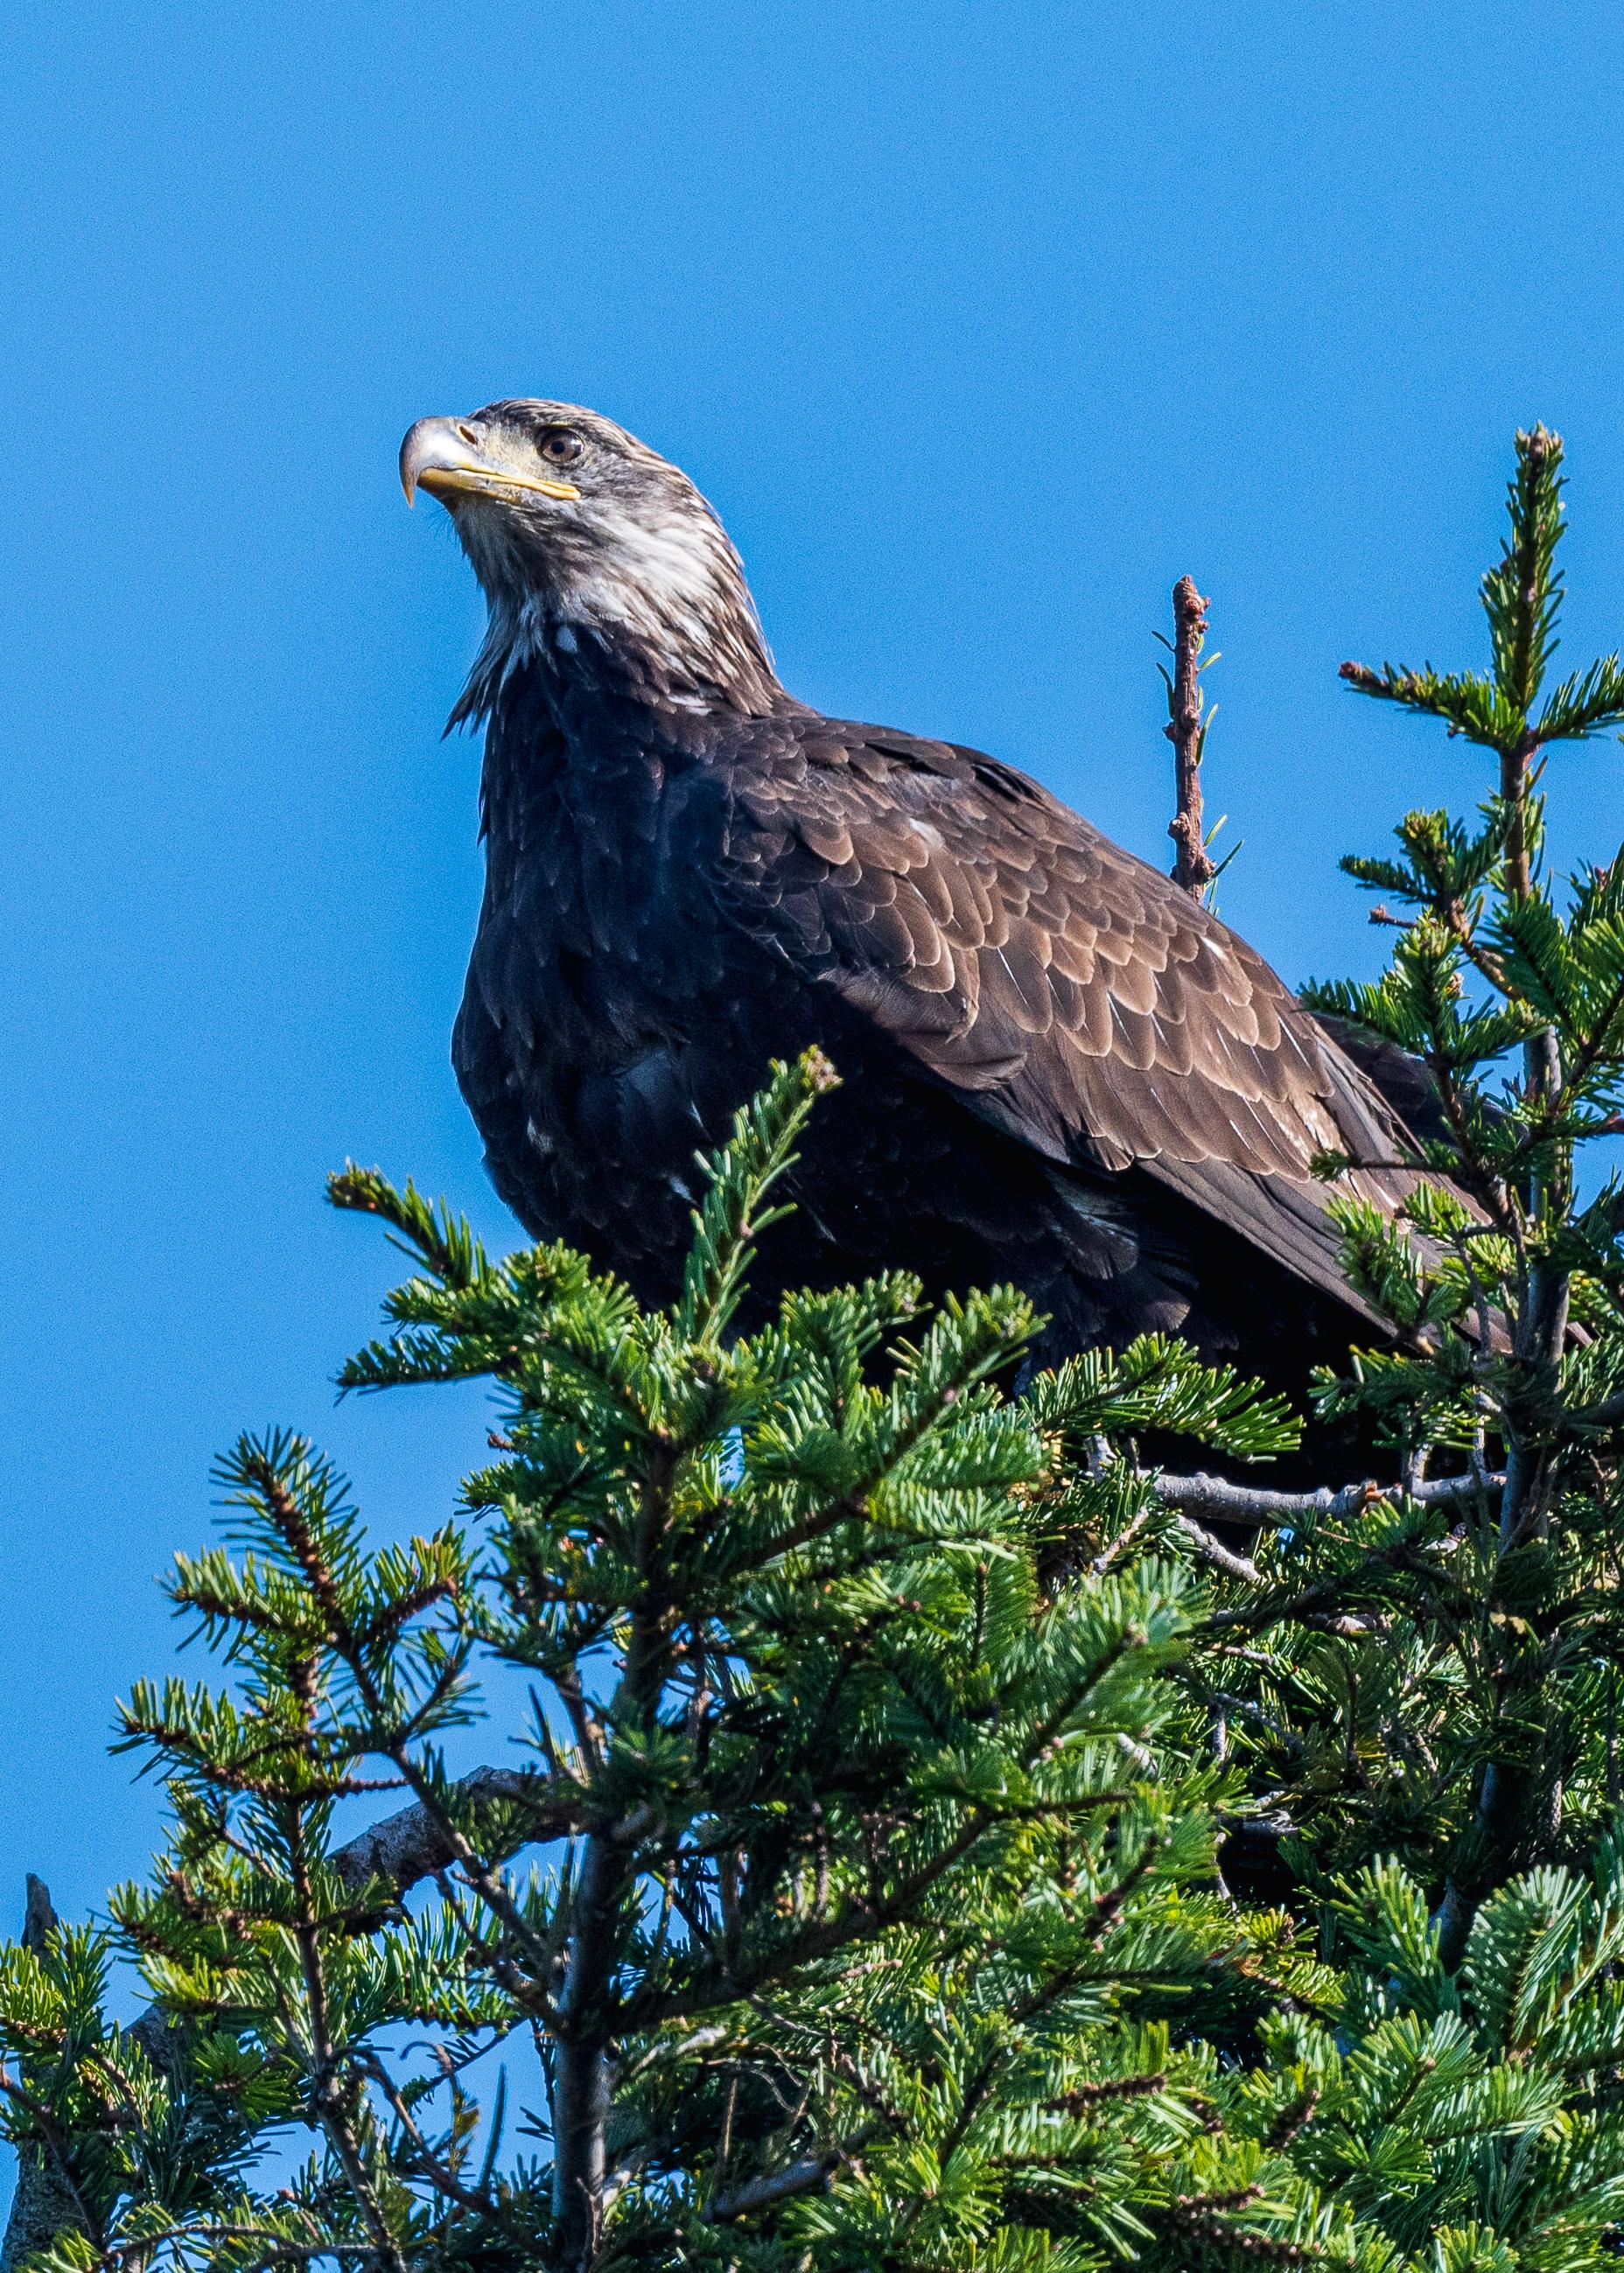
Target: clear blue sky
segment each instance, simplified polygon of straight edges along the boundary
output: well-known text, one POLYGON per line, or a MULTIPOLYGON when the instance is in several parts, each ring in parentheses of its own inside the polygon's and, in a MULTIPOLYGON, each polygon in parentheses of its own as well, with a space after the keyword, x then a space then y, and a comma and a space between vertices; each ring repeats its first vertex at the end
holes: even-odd
MULTIPOLYGON (((209 1458, 241 1425, 278 1420, 314 1430, 351 1470, 380 1527, 432 1522, 479 1442, 475 1398, 331 1407, 331 1369, 372 1327, 388 1252, 369 1227, 323 1210, 321 1174, 350 1153, 452 1192, 504 1239, 446 1058, 478 887, 475 746, 438 738, 478 629, 473 587, 434 508, 406 513, 394 476, 398 439, 414 416, 530 392, 593 403, 688 467, 741 542, 786 680, 825 708, 979 743, 1034 771, 1132 846, 1164 859, 1169 769, 1151 636, 1184 568, 1214 597, 1213 799, 1246 839, 1223 908, 1292 977, 1372 964, 1376 945, 1336 853, 1375 844, 1402 805, 1473 797, 1471 754, 1353 701, 1335 680, 1342 656, 1477 659, 1476 575, 1493 552, 1512 428, 1541 415, 1568 435, 1574 476, 1572 649, 1615 645, 1624 614, 1624 443, 1618 331, 1623 110, 1615 8, 1489 4, 771 5, 105 7, 14 8, 0 56, 0 382, 6 401, 0 581, 4 1271, 0 1403, 0 1714, 11 1783, 0 1801, 0 1914, 17 1913, 28 1866, 76 1913, 145 1859, 154 1799, 102 1751, 114 1693, 168 1664, 175 1636, 153 1581, 175 1548, 207 1535, 209 1458)), ((1561 756, 1592 851, 1624 833, 1623 751, 1561 756)))

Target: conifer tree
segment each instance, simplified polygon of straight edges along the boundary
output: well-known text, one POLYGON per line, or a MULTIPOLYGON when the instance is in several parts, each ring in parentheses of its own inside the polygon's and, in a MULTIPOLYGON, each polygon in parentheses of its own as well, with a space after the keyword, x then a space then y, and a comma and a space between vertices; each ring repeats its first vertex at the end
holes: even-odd
POLYGON ((1353 683, 1483 743, 1497 771, 1477 825, 1410 815, 1396 862, 1349 865, 1407 909, 1379 985, 1317 990, 1326 1009, 1425 1058, 1438 1095, 1405 1221, 1393 1228, 1339 1197, 1350 1270, 1395 1331, 1319 1400, 1366 1429, 1391 1478, 1273 1494, 1235 1474, 1299 1442, 1279 1403, 1158 1337, 1016 1385, 1035 1321, 1008 1289, 928 1308, 906 1276, 786 1300, 758 1332, 736 1330, 755 1247, 828 1066, 777 1069, 714 1165, 678 1302, 654 1313, 561 1247, 491 1258, 456 1218, 367 1170, 334 1179, 335 1203, 380 1220, 412 1261, 382 1337, 342 1370, 350 1394, 483 1377, 500 1406, 486 1458, 432 1536, 377 1545, 315 1448, 286 1436, 242 1439, 222 1466, 222 1538, 175 1567, 173 1602, 215 1656, 214 1679, 139 1685, 121 1709, 119 1741, 166 1785, 165 1849, 93 1925, 61 1924, 36 1882, 22 1940, 0 1954, 0 2121, 20 2171, 3 2262, 50 2273, 288 2266, 469 2273, 694 2267, 741 2273, 1081 2273, 1326 2265, 1356 2273, 1575 2273, 1613 2261, 1624 2220, 1624 1835, 1616 1762, 1624 1199, 1581 1165, 1624 1114, 1624 868, 1583 873, 1560 900, 1542 861, 1541 752, 1624 719, 1616 659, 1545 693, 1559 600, 1560 445, 1522 436, 1507 557, 1486 581, 1493 678, 1349 668, 1353 683), (1180 1437, 1229 1474, 1159 1472, 1139 1447, 1180 1437), (130 1967, 152 2002, 132 2027, 111 2017, 130 1967))
POLYGON ((1545 855, 1545 767, 1561 747, 1624 724, 1624 669, 1614 653, 1549 686, 1561 604, 1562 444, 1538 425, 1517 437, 1505 550, 1481 585, 1492 664, 1486 674, 1345 664, 1342 676, 1357 692, 1431 720, 1486 754, 1485 795, 1473 820, 1413 811, 1398 825, 1396 856, 1346 859, 1347 872, 1385 897, 1373 919, 1393 930, 1393 955, 1379 982, 1309 987, 1312 1005, 1424 1061, 1434 1105, 1413 1163, 1427 1172, 1396 1226, 1354 1199, 1336 1199, 1353 1283, 1394 1324, 1393 1344, 1363 1354, 1350 1378, 1320 1383, 1322 1413, 1359 1418, 1401 1464, 1406 1492, 1332 1494, 1268 1512, 1290 1527, 1258 1557, 1269 1587, 1225 1612, 1268 1659, 1247 1692, 1274 1781, 1293 1788, 1299 1866, 1311 1849, 1331 1868, 1390 1845, 1440 1889, 1445 1959, 1457 1963, 1480 1898, 1530 1864, 1585 1860, 1620 1796, 1616 1726, 1624 1610, 1619 1544, 1624 1416, 1624 1189, 1598 1148, 1624 1130, 1624 859, 1616 853, 1560 881, 1545 855))
POLYGON ((221 1657, 229 1683, 139 1686, 123 1710, 123 1739, 167 1777, 170 1838, 148 1881, 119 1891, 100 1930, 44 1925, 0 1968, 0 2098, 29 2180, 23 2232, 38 2267, 786 2268, 1587 2265, 1597 2262, 1624 2175, 1603 2083, 1624 2052, 1624 2008, 1613 1990, 1624 1868, 1609 1847, 1590 1887, 1551 1872, 1485 1907, 1459 1972, 1441 1967, 1418 1887, 1389 1864, 1340 1889, 1346 1966, 1327 1967, 1298 1918, 1237 1907, 1215 1859, 1241 1778, 1212 1754, 1186 1655, 1210 1610, 1197 1574, 1229 1553, 1161 1496, 1130 1453, 1147 1429, 1265 1455, 1295 1433, 1278 1406, 1165 1341, 1079 1361, 1014 1400, 1002 1386, 1033 1323, 1020 1297, 995 1292, 926 1316, 906 1279, 790 1301, 759 1334, 729 1332, 754 1239, 825 1068, 781 1070, 718 1162, 678 1305, 652 1315, 562 1249, 490 1261, 460 1223, 371 1173, 346 1171, 333 1197, 387 1222, 418 1266, 390 1303, 393 1332, 343 1369, 350 1391, 486 1375, 503 1399, 495 1460, 470 1477, 462 1510, 433 1537, 370 1548, 338 1478, 297 1439, 244 1439, 224 1464, 225 1539, 177 1567, 172 1593, 221 1657), (452 1776, 444 1743, 481 1716, 482 1662, 521 1668, 536 1686, 510 1761, 452 1776), (107 2016, 109 1964, 135 1958, 155 2005, 127 2031, 107 2016), (340 1816, 393 1789, 410 1804, 345 1841, 340 1816))
MULTIPOLYGON (((166 1775, 173 1829, 152 1881, 117 1894, 107 1934, 60 1932, 11 1954, 0 1992, 11 2126, 73 2214, 39 2262, 82 2265, 785 2263, 1043 2262, 1051 2223, 1077 2233, 1053 2262, 1082 2262, 1114 2236, 1244 2222, 1252 2194, 1217 2185, 1201 2055, 1173 2046, 1175 2016, 1263 2004, 1230 1956, 1237 1924, 1214 1885, 1215 1767, 1157 1752, 1188 1584, 1154 1558, 1040 1599, 1032 1485, 1043 1455, 1029 1416, 996 1390, 1032 1327, 1023 1299, 996 1291, 925 1317, 906 1279, 791 1302, 762 1333, 729 1332, 754 1239, 825 1068, 782 1070, 718 1161, 677 1306, 652 1315, 562 1249, 490 1262, 462 1226, 370 1173, 335 1179, 336 1202, 383 1218, 420 1266, 390 1304, 395 1331, 343 1369, 348 1391, 489 1375, 505 1405, 495 1461, 469 1479, 463 1518, 408 1546, 368 1549, 339 1479, 297 1439, 244 1439, 224 1464, 225 1542, 177 1566, 173 1593, 230 1669, 232 1684, 139 1686, 123 1710, 124 1738, 166 1775), (453 1780, 441 1747, 477 1711, 477 1668, 485 1658, 523 1669, 536 1688, 514 1764, 453 1780), (134 1953, 170 2032, 121 2037, 104 2018, 111 1945, 134 1953), (521 2052, 538 2103, 514 2126, 473 2087, 505 2049, 521 2052), (398 1787, 412 1805, 373 1838, 338 1843, 342 1804, 398 1787), (315 2142, 284 2185, 255 2184, 255 2149, 282 2132, 315 2142)), ((1154 1394, 1178 1399, 1185 1426, 1277 1442, 1286 1425, 1268 1403, 1166 1351, 1154 1394)), ((1096 1365, 1057 1397, 1072 1428, 1102 1427, 1143 1395, 1096 1365)), ((1259 1984, 1301 1967, 1283 1921, 1264 1922, 1249 1953, 1259 1984)))

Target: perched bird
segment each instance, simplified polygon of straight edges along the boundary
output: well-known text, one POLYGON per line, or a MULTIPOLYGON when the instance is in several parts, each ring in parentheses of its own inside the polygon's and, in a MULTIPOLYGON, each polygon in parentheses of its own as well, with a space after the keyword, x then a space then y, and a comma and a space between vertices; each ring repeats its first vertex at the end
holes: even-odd
POLYGON ((652 1302, 673 1294, 700 1183, 695 1156, 718 1143, 771 1060, 820 1044, 844 1079, 816 1115, 794 1180, 795 1214, 768 1235, 762 1294, 906 1265, 935 1291, 1017 1282, 1049 1318, 1041 1358, 1162 1329, 1288 1386, 1375 1324, 1345 1284, 1312 1155, 1335 1150, 1368 1165, 1354 1182, 1389 1208, 1409 1179, 1392 1168, 1404 1134, 1377 1089, 1243 939, 1018 770, 974 750, 820 715, 778 679, 738 558, 713 511, 685 474, 604 416, 562 403, 520 399, 414 424, 402 446, 402 482, 443 502, 488 600, 488 629, 451 721, 483 727, 486 888, 452 1054, 498 1190, 532 1234, 578 1244, 652 1302))

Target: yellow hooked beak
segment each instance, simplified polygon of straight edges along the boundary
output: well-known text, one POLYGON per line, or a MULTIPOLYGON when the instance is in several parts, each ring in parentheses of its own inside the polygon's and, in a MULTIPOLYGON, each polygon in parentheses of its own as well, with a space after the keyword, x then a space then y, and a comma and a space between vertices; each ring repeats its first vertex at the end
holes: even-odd
POLYGON ((533 492, 560 500, 575 499, 582 493, 573 484, 519 469, 504 461, 492 448, 478 425, 447 417, 426 417, 414 424, 402 442, 400 461, 401 481, 409 505, 412 504, 418 486, 437 497, 462 493, 503 496, 517 491, 533 492))

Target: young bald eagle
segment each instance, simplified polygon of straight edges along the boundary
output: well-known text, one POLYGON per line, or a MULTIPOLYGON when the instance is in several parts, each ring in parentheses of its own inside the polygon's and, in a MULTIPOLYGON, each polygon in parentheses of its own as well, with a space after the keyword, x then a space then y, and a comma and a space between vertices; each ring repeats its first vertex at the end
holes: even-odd
MULTIPOLYGON (((443 501, 488 599, 489 628, 452 720, 486 726, 483 808, 488 880, 452 1055, 497 1188, 531 1234, 578 1244, 652 1303, 674 1294, 697 1189, 695 1154, 717 1144, 771 1059, 820 1044, 845 1079, 817 1115, 793 1184, 798 1211, 768 1236, 762 1294, 906 1265, 936 1291, 1015 1281, 1050 1319, 1042 1357, 1165 1329, 1287 1385, 1373 1324, 1345 1287, 1312 1155, 1334 1149, 1375 1165, 1405 1148, 1383 1098, 1250 947, 1165 877, 1118 847, 1022 774, 976 751, 824 716, 789 695, 777 678, 735 551, 687 476, 603 416, 559 402, 505 401, 462 419, 425 418, 404 439, 402 481, 443 501)), ((1372 1165, 1357 1182, 1389 1207, 1407 1180, 1372 1165)))

